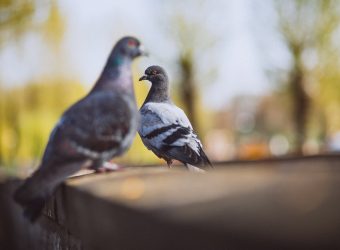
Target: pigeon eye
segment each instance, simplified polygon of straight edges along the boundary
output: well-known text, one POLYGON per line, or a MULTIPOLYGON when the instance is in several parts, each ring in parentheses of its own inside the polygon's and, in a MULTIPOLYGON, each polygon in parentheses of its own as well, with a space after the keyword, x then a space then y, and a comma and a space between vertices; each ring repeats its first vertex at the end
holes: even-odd
POLYGON ((136 47, 137 45, 136 41, 132 40, 129 40, 128 42, 128 46, 131 47, 136 47))

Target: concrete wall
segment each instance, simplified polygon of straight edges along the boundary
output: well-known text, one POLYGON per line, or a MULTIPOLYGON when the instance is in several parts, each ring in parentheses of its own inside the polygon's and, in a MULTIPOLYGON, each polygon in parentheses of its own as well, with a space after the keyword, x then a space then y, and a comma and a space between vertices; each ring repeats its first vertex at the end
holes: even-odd
MULTIPOLYGON (((21 208, 14 203, 11 196, 16 187, 18 186, 19 182, 18 180, 8 180, 0 184, 0 202, 1 206, 0 217, 0 249, 18 249, 22 250, 33 249, 83 249, 80 240, 73 236, 63 224, 60 224, 57 218, 58 213, 55 207, 64 204, 59 199, 62 195, 61 193, 63 188, 59 189, 55 197, 53 197, 47 206, 42 217, 36 224, 32 224, 23 218, 21 208)), ((64 209, 58 209, 58 212, 62 212, 64 209)))
POLYGON ((89 175, 68 180, 56 193, 47 205, 43 215, 36 224, 32 225, 23 219, 21 209, 12 202, 11 194, 20 181, 4 179, 0 185, 0 249, 340 249, 340 157, 336 156, 288 159, 277 161, 249 162, 218 165, 216 169, 205 174, 194 174, 181 170, 163 168, 132 168, 119 172, 105 174, 89 175))

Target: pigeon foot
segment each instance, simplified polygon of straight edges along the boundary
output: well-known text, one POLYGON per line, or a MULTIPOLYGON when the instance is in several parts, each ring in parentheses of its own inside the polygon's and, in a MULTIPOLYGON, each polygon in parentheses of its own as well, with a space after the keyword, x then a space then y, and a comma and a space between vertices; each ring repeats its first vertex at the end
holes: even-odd
POLYGON ((172 168, 172 166, 171 166, 173 162, 172 160, 166 160, 168 168, 172 168))
POLYGON ((96 172, 99 173, 104 173, 109 172, 122 170, 123 168, 122 166, 114 163, 108 162, 104 162, 101 166, 95 169, 96 172))

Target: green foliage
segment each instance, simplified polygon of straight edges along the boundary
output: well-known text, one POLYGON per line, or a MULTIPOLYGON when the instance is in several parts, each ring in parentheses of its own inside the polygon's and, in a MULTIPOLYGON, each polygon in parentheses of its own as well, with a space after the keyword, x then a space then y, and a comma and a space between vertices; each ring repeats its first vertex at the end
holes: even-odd
POLYGON ((31 0, 0 0, 0 47, 14 41, 20 41, 29 31, 38 32, 45 38, 50 46, 54 49, 58 49, 64 33, 65 27, 63 19, 58 7, 56 0, 45 1, 31 0), (45 17, 47 18, 34 18, 39 10, 39 16, 45 17))
POLYGON ((31 24, 32 17, 34 13, 35 7, 35 1, 31 1, 27 0, 26 1, 18 0, 0 0, 1 17, 0 22, 0 31, 3 32, 11 29, 14 34, 19 34, 25 31, 31 24))
POLYGON ((55 47, 55 49, 58 49, 61 43, 65 29, 65 25, 64 20, 57 6, 55 1, 53 1, 50 6, 49 10, 49 14, 47 19, 44 23, 42 27, 42 31, 49 44, 55 47))
POLYGON ((37 159, 41 156, 51 130, 64 110, 70 105, 84 95, 85 91, 83 86, 79 83, 58 79, 60 80, 47 80, 35 83, 30 83, 24 86, 11 89, 2 89, 1 92, 2 99, 1 103, 0 138, 0 160, 3 165, 23 164, 28 164, 33 160, 37 159))

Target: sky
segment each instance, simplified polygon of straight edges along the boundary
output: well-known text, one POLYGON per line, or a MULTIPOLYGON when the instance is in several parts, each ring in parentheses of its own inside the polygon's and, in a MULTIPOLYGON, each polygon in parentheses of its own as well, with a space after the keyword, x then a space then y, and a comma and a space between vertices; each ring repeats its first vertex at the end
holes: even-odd
MULTIPOLYGON (((202 30, 202 40, 206 35, 216 40, 216 46, 211 50, 198 52, 197 57, 199 68, 198 73, 203 101, 208 108, 217 109, 222 108, 226 105, 237 95, 263 95, 273 88, 265 73, 266 64, 271 63, 273 59, 277 65, 285 65, 288 59, 285 55, 283 46, 279 42, 271 41, 267 44, 258 39, 262 31, 256 34, 254 27, 254 1, 242 0, 217 1, 215 0, 207 1, 201 6, 193 8, 187 8, 186 3, 176 0, 170 2, 151 0, 140 1, 108 0, 95 1, 83 0, 59 0, 58 5, 65 22, 65 33, 58 53, 53 53, 42 37, 33 32, 28 32, 19 44, 7 44, 0 52, 0 80, 8 86, 15 86, 43 76, 59 73, 71 79, 76 79, 90 87, 96 80, 114 43, 121 37, 125 35, 134 35, 140 39, 150 53, 150 57, 139 59, 136 63, 136 70, 141 73, 149 65, 158 64, 164 67, 173 81, 178 80, 176 73, 178 69, 176 64, 177 60, 178 44, 173 37, 171 19, 178 10, 187 18, 194 20, 202 30), (207 78, 199 74, 205 69, 212 69, 215 75, 211 78, 207 78), (263 47, 269 48, 275 52, 276 58, 270 58, 270 54, 263 47)), ((271 37, 265 33, 260 36, 271 37)), ((42 8, 39 13, 44 13, 42 8)), ((269 15, 269 19, 274 18, 269 15)))

